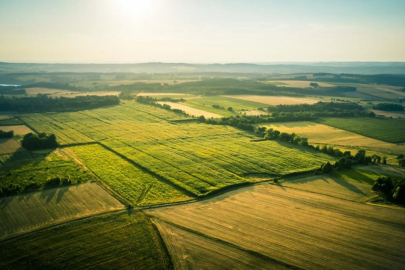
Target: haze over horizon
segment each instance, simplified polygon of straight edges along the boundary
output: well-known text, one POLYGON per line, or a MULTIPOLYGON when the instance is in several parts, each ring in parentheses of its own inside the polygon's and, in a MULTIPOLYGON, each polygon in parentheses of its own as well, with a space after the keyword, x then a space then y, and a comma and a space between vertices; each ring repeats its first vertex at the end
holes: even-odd
POLYGON ((358 0, 354 1, 324 1, 316 0, 308 1, 290 0, 286 1, 240 0, 231 2, 223 0, 190 1, 182 0, 156 0, 142 1, 120 0, 74 0, 65 2, 46 0, 35 1, 23 0, 0 0, 0 31, 2 38, 0 45, 0 62, 70 63, 137 63, 154 62, 177 63, 245 63, 304 62, 405 62, 405 15, 405 1, 358 0))

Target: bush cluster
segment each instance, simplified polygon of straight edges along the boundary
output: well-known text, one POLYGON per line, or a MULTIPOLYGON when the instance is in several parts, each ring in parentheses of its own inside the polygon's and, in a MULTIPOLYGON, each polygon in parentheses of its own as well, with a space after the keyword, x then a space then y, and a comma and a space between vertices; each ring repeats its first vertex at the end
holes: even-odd
POLYGON ((27 133, 23 138, 22 142, 22 146, 29 150, 34 150, 50 148, 55 148, 59 145, 58 144, 56 140, 56 136, 54 134, 38 133, 40 134, 27 133))
POLYGON ((12 138, 14 135, 14 131, 11 131, 13 130, 7 132, 2 130, 0 130, 0 138, 12 138))
POLYGON ((391 177, 379 177, 375 182, 372 188, 372 190, 383 194, 388 200, 403 204, 405 203, 405 178, 404 178, 400 180, 394 179, 389 178, 391 177))

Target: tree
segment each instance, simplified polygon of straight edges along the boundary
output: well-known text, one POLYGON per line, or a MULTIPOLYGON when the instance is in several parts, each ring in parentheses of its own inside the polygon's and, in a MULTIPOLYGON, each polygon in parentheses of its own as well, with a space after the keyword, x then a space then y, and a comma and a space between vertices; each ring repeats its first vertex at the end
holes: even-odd
POLYGON ((316 88, 320 86, 316 83, 312 82, 310 84, 311 87, 316 88))
POLYGON ((233 108, 232 107, 228 107, 227 110, 233 112, 233 108))
POLYGON ((329 174, 331 171, 332 173, 333 167, 328 161, 327 163, 322 165, 321 169, 323 173, 329 174))

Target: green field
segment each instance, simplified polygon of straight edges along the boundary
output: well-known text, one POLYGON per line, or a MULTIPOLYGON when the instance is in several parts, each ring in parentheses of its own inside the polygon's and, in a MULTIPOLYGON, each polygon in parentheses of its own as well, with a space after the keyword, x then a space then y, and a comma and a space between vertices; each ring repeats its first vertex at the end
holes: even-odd
POLYGON ((236 99, 222 96, 206 96, 198 98, 193 98, 188 100, 183 104, 197 109, 198 109, 225 116, 233 116, 239 114, 239 111, 246 110, 256 110, 259 108, 266 108, 269 106, 263 103, 262 103, 236 99), (211 106, 214 105, 219 105, 225 109, 217 109, 211 106), (226 110, 230 107, 233 107, 233 112, 226 110))
POLYGON ((8 241, 0 243, 0 269, 171 269, 171 261, 156 230, 142 212, 135 212, 131 214, 127 212, 119 212, 72 222, 25 235, 8 241))
POLYGON ((45 182, 50 178, 57 177, 70 179, 72 184, 82 183, 93 179, 89 174, 82 169, 64 153, 61 149, 37 151, 30 152, 25 150, 7 154, 0 155, 0 188, 8 187, 11 184, 20 186, 22 192, 27 187, 27 191, 31 191, 29 186, 36 183, 38 185, 38 189, 43 189, 45 182))
POLYGON ((162 203, 167 203, 187 200, 191 198, 180 191, 175 187, 164 182, 152 175, 111 152, 99 145, 89 145, 85 146, 77 146, 71 148, 75 155, 86 164, 86 167, 90 169, 102 181, 110 187, 122 197, 133 205, 146 205, 162 203))
POLYGON ((318 120, 317 122, 334 127, 349 131, 372 138, 378 139, 383 141, 395 143, 405 141, 405 126, 404 121, 400 120, 393 119, 377 118, 362 118, 326 118, 318 120))
POLYGON ((111 168, 106 170, 96 169, 99 165, 86 158, 86 148, 74 148, 85 149, 78 153, 85 163, 89 163, 92 170, 118 193, 131 202, 140 205, 161 202, 165 200, 176 201, 188 197, 174 192, 172 186, 190 196, 199 196, 227 186, 250 181, 251 174, 266 174, 273 177, 295 172, 310 170, 318 167, 321 163, 333 160, 333 158, 307 148, 298 148, 290 144, 268 141, 259 143, 251 142, 255 136, 228 126, 220 126, 191 123, 175 124, 171 120, 184 118, 172 112, 158 108, 133 102, 126 102, 125 105, 74 113, 40 114, 33 114, 22 117, 33 129, 55 132, 59 142, 66 145, 96 141, 130 161, 135 168, 129 169, 129 164, 123 165, 124 170, 132 170, 128 177, 124 178, 111 168), (163 190, 171 190, 166 198, 156 199, 163 190), (143 177, 139 170, 140 168, 154 177, 143 177), (115 179, 127 179, 119 182, 115 179), (156 182, 155 176, 161 182, 156 182), (128 185, 133 185, 129 190, 128 185), (146 191, 148 196, 144 197, 146 191))

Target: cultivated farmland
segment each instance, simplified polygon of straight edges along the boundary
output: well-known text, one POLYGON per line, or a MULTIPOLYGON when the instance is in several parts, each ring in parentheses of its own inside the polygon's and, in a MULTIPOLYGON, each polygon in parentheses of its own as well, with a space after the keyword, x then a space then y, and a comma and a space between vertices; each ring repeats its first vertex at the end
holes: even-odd
POLYGON ((186 112, 188 114, 194 116, 199 116, 203 115, 206 118, 220 118, 224 116, 218 114, 212 113, 205 111, 197 109, 181 104, 170 102, 158 102, 158 103, 163 105, 164 104, 168 105, 173 109, 179 109, 186 112))
POLYGON ((87 183, 76 186, 69 186, 16 196, 11 196, 0 199, 0 239, 3 239, 55 224, 100 213, 107 212, 124 208, 124 206, 95 183, 87 183))
POLYGON ((129 214, 125 212, 107 214, 67 223, 32 233, 0 243, 0 269, 7 269, 134 269, 171 269, 170 259, 156 230, 142 212, 129 214))
MULTIPOLYGON (((256 136, 227 126, 218 126, 193 123, 175 123, 171 121, 185 118, 172 112, 159 108, 132 102, 112 108, 100 109, 75 113, 41 114, 31 114, 22 118, 37 130, 52 129, 62 144, 74 144, 95 141, 131 162, 166 183, 179 189, 188 196, 199 196, 230 185, 242 183, 250 181, 247 177, 253 174, 266 174, 273 177, 295 172, 317 169, 322 163, 334 160, 331 157, 304 147, 296 147, 286 143, 268 141, 259 143, 250 141, 256 136), (44 124, 47 120, 50 124, 44 124)), ((139 195, 140 188, 145 191, 150 184, 146 177, 144 183, 140 183, 136 189, 139 195)), ((101 179, 108 179, 109 171, 100 171, 98 174, 101 179)), ((177 196, 168 195, 171 201, 177 196)), ((131 198, 132 202, 139 199, 131 198)), ((124 192, 122 188, 117 193, 124 192)), ((113 175, 111 179, 117 178, 113 175)))
POLYGON ((313 104, 318 102, 319 100, 314 99, 310 98, 302 98, 290 97, 270 96, 266 96, 248 95, 244 96, 240 95, 242 96, 229 96, 227 97, 244 100, 261 103, 269 105, 284 105, 305 104, 313 104))
POLYGON ((14 131, 14 135, 24 135, 28 133, 33 132, 31 129, 24 125, 16 125, 12 126, 4 126, 0 127, 0 130, 7 131, 5 132, 13 130, 14 131))
POLYGON ((29 191, 43 188, 47 180, 57 177, 64 179, 68 179, 74 184, 94 179, 89 174, 82 169, 73 161, 60 149, 54 150, 36 151, 30 152, 23 148, 20 150, 12 153, 0 155, 0 160, 1 164, 0 169, 0 188, 8 187, 11 184, 20 186, 21 191, 29 191))
MULTIPOLYGON (((284 186, 298 189, 314 193, 317 193, 343 199, 357 201, 365 201, 371 197, 376 195, 371 189, 370 185, 365 183, 361 183, 354 181, 347 181, 339 177, 321 175, 316 176, 302 177, 298 177, 294 179, 287 179, 280 185, 284 186)), ((345 171, 351 171, 349 170, 339 171, 343 173, 345 171)))
MULTIPOLYGON (((279 262, 286 266, 307 269, 401 269, 405 267, 405 259, 402 255, 405 245, 405 212, 381 207, 343 200, 327 196, 275 185, 263 184, 227 193, 212 199, 185 205, 148 210, 148 214, 163 222, 195 234, 203 236, 251 253, 257 254, 266 260, 279 262)), ((173 243, 181 247, 183 243, 173 243)), ((176 258, 184 262, 185 258, 176 258)), ((210 258, 201 258, 201 260, 210 260, 210 258)))
POLYGON ((341 129, 317 123, 305 121, 306 122, 288 122, 263 125, 263 126, 284 132, 291 133, 295 133, 301 136, 309 139, 310 144, 323 144, 350 147, 357 147, 376 150, 385 152, 388 151, 399 154, 405 152, 405 146, 386 142, 361 135, 341 129))
POLYGON ((318 121, 319 123, 327 125, 349 131, 366 136, 372 138, 378 139, 383 141, 395 143, 405 141, 405 126, 403 121, 394 119, 374 118, 359 118, 325 118, 318 121))
POLYGON ((162 236, 173 261, 174 268, 179 270, 192 269, 244 269, 248 270, 253 269, 290 269, 278 263, 250 253, 232 246, 188 231, 168 224, 157 219, 153 221, 158 228, 162 236))
POLYGON ((145 205, 183 201, 191 199, 173 186, 163 182, 143 169, 118 156, 101 146, 92 144, 92 145, 72 147, 71 150, 98 178, 111 188, 127 201, 134 205, 145 205))
MULTIPOLYGON (((21 151, 25 149, 14 139, 0 139, 0 155, 5 154, 13 153, 17 151, 21 151)), ((1 157, 0 160, 2 159, 1 157)))

